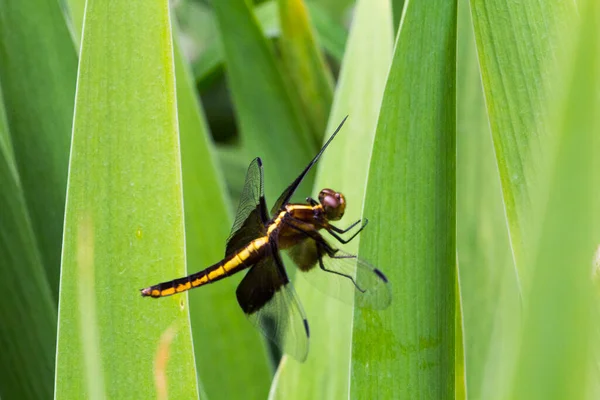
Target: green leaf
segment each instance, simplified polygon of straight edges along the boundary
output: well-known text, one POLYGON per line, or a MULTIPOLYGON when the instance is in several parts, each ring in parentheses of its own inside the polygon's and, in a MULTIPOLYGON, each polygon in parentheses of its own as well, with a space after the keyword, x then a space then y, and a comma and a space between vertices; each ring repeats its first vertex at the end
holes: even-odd
POLYGON ((503 0, 472 0, 471 7, 482 78, 490 123, 500 176, 512 247, 522 292, 526 300, 531 278, 526 266, 532 256, 531 251, 535 248, 536 236, 532 228, 532 216, 535 209, 532 196, 539 184, 537 174, 543 165, 542 158, 546 151, 548 128, 547 113, 545 109, 549 99, 553 98, 552 73, 556 67, 557 48, 560 36, 559 26, 568 23, 573 3, 552 1, 528 2, 507 2, 503 0))
MULTIPOLYGON (((14 158, 12 143, 10 135, 8 128, 8 124, 3 99, 0 95, 0 156, 7 161, 7 165, 11 168, 12 172, 11 172, 15 179, 18 179, 18 173, 16 167, 16 162, 14 158)), ((0 88, 0 94, 1 92, 1 86, 0 88)))
POLYGON ((236 0, 229 2, 213 2, 213 9, 217 19, 226 61, 228 81, 237 115, 248 164, 252 157, 261 156, 265 167, 265 178, 268 183, 265 187, 267 200, 274 201, 284 189, 297 175, 312 157, 314 148, 311 134, 305 122, 301 118, 298 99, 292 99, 270 44, 262 33, 256 19, 246 1, 242 0, 236 0))
POLYGON ((65 2, 68 7, 68 19, 70 23, 73 39, 73 40, 76 45, 80 45, 81 40, 82 28, 83 21, 85 9, 85 0, 65 0, 65 2))
POLYGON ((210 85, 213 81, 213 77, 221 73, 223 66, 223 50, 219 39, 217 38, 212 42, 202 52, 193 64, 194 75, 198 86, 201 90, 206 86, 210 85))
POLYGON ((395 32, 397 33, 399 28, 402 16, 405 0, 392 0, 393 19, 395 32))
POLYGON ((318 40, 318 42, 323 48, 336 62, 341 63, 343 58, 347 39, 347 33, 345 28, 340 22, 335 19, 322 7, 321 3, 310 1, 306 5, 310 15, 310 19, 313 23, 318 40))
MULTIPOLYGON (((325 187, 329 187, 344 193, 348 206, 343 220, 340 224, 343 228, 360 218, 371 149, 393 45, 393 36, 389 5, 386 1, 379 7, 372 7, 368 0, 362 0, 358 3, 340 76, 332 113, 326 135, 328 137, 345 115, 350 115, 342 130, 320 160, 314 193, 325 187)), ((318 291, 298 274, 294 284, 307 314, 311 333, 309 355, 305 363, 301 364, 292 359, 284 358, 281 363, 272 390, 271 398, 293 399, 348 398, 353 308, 318 291)), ((346 247, 347 251, 356 253, 358 246, 358 238, 346 247)), ((372 221, 373 226, 379 222, 372 221)), ((368 225, 367 230, 374 228, 368 225)))
MULTIPOLYGON (((210 399, 265 398, 268 392, 271 375, 271 369, 265 354, 258 332, 248 323, 235 298, 236 279, 227 279, 214 285, 209 285, 190 292, 190 312, 196 364, 204 393, 210 399), (227 374, 222 371, 238 371, 234 374, 227 374), (215 368, 214 360, 219 360, 219 367, 215 368), (238 368, 241 364, 252 368, 238 368)), ((192 78, 177 46, 175 56, 175 70, 177 78, 177 105, 181 143, 186 235, 186 257, 190 273, 203 269, 220 260, 224 253, 224 245, 232 222, 230 201, 226 194, 221 173, 217 166, 217 161, 204 117, 197 101, 192 78)), ((242 181, 245 174, 245 167, 240 173, 242 181)), ((164 279, 177 278, 165 275, 164 279)))
POLYGON ((362 235, 359 254, 386 273, 392 287, 392 305, 387 311, 355 310, 354 324, 351 398, 453 398, 455 379, 454 327, 455 317, 455 141, 456 3, 441 0, 432 2, 407 2, 383 99, 371 161, 363 215, 374 224, 362 235))
POLYGON ((558 50, 565 55, 558 73, 552 81, 564 86, 557 97, 550 99, 552 130, 547 137, 556 138, 555 153, 549 153, 549 162, 540 179, 548 178, 548 186, 536 194, 547 200, 547 206, 541 216, 539 229, 541 236, 534 263, 531 267, 533 274, 530 299, 526 304, 524 326, 519 359, 511 398, 546 399, 589 398, 592 379, 597 386, 597 361, 592 350, 597 348, 598 323, 594 319, 592 288, 592 262, 600 239, 597 218, 600 214, 597 155, 600 150, 599 130, 600 86, 600 36, 598 32, 600 17, 600 6, 598 1, 583 1, 577 3, 577 9, 581 15, 557 43, 564 44, 568 51, 558 50))
POLYGON ((243 159, 243 150, 237 146, 220 146, 218 149, 219 159, 223 169, 224 175, 224 179, 227 184, 228 191, 232 200, 232 204, 238 204, 245 181, 245 177, 248 166, 243 159))
POLYGON ((0 189, 0 252, 0 291, 3 295, 3 300, 0 304, 0 315, 2 319, 0 326, 0 341, 3 345, 2 357, 0 357, 0 396, 6 399, 14 398, 27 399, 51 398, 53 390, 53 380, 57 310, 34 234, 16 168, 5 117, 4 104, 0 95, 0 189))
POLYGON ((97 0, 88 0, 82 41, 68 187, 61 283, 56 384, 56 398, 115 398, 160 397, 183 398, 198 395, 186 297, 181 296, 158 300, 142 298, 138 289, 158 282, 167 277, 185 275, 184 225, 173 57, 168 2, 164 0, 107 3, 97 0))
MULTIPOLYGON (((319 3, 309 2, 306 6, 319 43, 328 54, 332 56, 335 61, 342 62, 347 35, 343 26, 323 9, 319 3)), ((203 86, 223 67, 224 57, 222 46, 217 31, 212 33, 212 40, 206 42, 201 54, 194 58, 193 65, 194 76, 198 85, 203 86)), ((278 11, 279 7, 276 0, 271 0, 258 4, 254 9, 254 13, 264 35, 269 38, 275 38, 281 36, 281 26, 278 11)), ((193 9, 202 5, 193 3, 185 7, 193 9)), ((199 20, 189 29, 201 29, 198 25, 199 20)), ((205 27, 209 22, 202 24, 202 30, 212 30, 205 27)), ((212 19, 204 17, 201 21, 212 21, 212 19)))
POLYGON ((504 399, 508 396, 506 383, 511 377, 516 350, 516 342, 521 315, 520 298, 517 273, 513 262, 503 206, 500 182, 484 100, 468 2, 460 0, 459 5, 458 21, 457 98, 457 239, 458 267, 463 318, 466 383, 468 398, 479 399, 504 399))
POLYGON ((316 42, 306 6, 303 0, 278 0, 281 31, 279 45, 283 62, 285 66, 286 74, 290 79, 294 89, 301 101, 304 116, 308 122, 316 142, 322 141, 333 97, 333 85, 331 73, 326 65, 322 54, 316 42))
POLYGON ((0 79, 14 154, 31 224, 54 299, 58 298, 60 255, 64 214, 65 195, 77 62, 75 50, 58 2, 54 0, 0 0, 0 79))
MULTIPOLYGON (((465 366, 463 324, 462 302, 460 296, 456 296, 455 321, 455 396, 454 398, 458 400, 467 400, 465 366)), ((456 293, 460 293, 459 290, 458 283, 457 281, 456 293)))

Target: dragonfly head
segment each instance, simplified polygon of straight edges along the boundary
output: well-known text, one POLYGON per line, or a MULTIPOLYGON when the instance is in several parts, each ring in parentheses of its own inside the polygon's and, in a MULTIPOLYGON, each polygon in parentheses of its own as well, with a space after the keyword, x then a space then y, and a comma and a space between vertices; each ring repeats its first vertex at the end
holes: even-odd
POLYGON ((322 206, 325 213, 326 219, 334 221, 341 219, 344 214, 346 205, 345 198, 342 194, 331 189, 324 189, 320 191, 318 198, 322 206))

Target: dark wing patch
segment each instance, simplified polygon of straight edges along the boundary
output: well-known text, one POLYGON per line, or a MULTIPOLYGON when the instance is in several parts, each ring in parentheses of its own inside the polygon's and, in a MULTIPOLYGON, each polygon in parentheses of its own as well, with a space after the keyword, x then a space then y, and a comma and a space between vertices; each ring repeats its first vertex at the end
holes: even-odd
POLYGON ((251 163, 247 171, 245 183, 240 199, 235 219, 230 235, 227 240, 226 252, 226 256, 230 256, 246 246, 250 242, 255 239, 266 234, 266 230, 265 225, 268 221, 266 206, 264 196, 262 163, 260 158, 255 158, 251 163))
POLYGON ((272 246, 271 253, 251 268, 238 287, 236 293, 239 305, 252 323, 262 334, 273 342, 284 352, 301 361, 306 359, 308 352, 308 323, 301 305, 293 288, 288 279, 276 248, 272 246))
POLYGON ((282 209, 284 205, 288 203, 296 190, 306 175, 317 161, 336 135, 338 133, 348 117, 347 115, 339 125, 334 132, 323 146, 319 152, 311 161, 307 166, 300 174, 283 192, 275 203, 271 210, 271 214, 275 215, 282 209))
POLYGON ((319 255, 315 240, 308 237, 304 237, 306 238, 300 240, 299 243, 292 247, 287 250, 288 254, 292 260, 300 270, 305 272, 313 268, 317 265, 319 255))

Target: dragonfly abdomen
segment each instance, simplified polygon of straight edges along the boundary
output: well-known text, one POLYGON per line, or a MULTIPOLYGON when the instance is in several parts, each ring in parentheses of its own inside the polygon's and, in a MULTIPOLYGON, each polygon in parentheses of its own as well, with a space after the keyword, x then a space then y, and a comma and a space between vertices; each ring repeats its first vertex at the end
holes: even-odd
POLYGON ((224 278, 249 267, 255 263, 263 254, 268 242, 268 237, 261 237, 251 242, 243 249, 221 261, 203 270, 185 277, 161 283, 141 290, 142 296, 157 298, 169 296, 179 293, 220 280, 224 278))

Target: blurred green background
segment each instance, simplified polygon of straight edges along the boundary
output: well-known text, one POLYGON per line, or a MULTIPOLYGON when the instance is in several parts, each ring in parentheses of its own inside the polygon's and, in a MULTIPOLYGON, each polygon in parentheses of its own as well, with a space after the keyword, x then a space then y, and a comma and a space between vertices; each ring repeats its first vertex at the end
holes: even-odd
POLYGON ((217 399, 448 399, 594 399, 600 397, 598 284, 600 136, 600 5, 596 0, 519 2, 499 0, 245 0, 215 1, 187 0, 0 0, 0 293, 0 397, 4 399, 200 398, 217 399), (156 300, 140 298, 139 288, 201 270, 222 258, 249 161, 259 155, 264 163, 266 197, 270 207, 347 114, 348 121, 294 198, 297 202, 327 186, 345 193, 348 207, 340 226, 368 217, 370 226, 347 248, 382 269, 391 283, 392 305, 383 311, 357 309, 320 292, 288 269, 311 326, 310 351, 305 364, 275 352, 244 317, 235 298, 235 289, 244 273, 182 295, 156 300))

